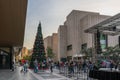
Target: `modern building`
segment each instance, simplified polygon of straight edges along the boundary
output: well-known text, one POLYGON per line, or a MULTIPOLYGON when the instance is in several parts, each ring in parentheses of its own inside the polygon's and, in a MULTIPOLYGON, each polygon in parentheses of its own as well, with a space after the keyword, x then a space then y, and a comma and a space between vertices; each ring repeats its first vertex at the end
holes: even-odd
POLYGON ((16 54, 17 56, 20 51, 23 45, 24 38, 25 24, 26 19, 27 5, 27 0, 0 0, 0 69, 11 69, 12 67, 12 63, 15 59, 14 55, 15 56, 16 54))
MULTIPOLYGON (((44 41, 45 53, 47 53, 47 49, 49 46, 52 50, 52 44, 53 40, 52 42, 52 36, 46 36, 48 37, 44 38, 44 41)), ((46 55, 47 57, 47 54, 46 55)))
POLYGON ((52 47, 54 55, 54 59, 55 63, 57 61, 59 61, 60 57, 59 59, 58 48, 58 34, 57 33, 53 33, 52 36, 52 47))
POLYGON ((58 53, 61 60, 62 60, 66 59, 67 55, 67 45, 66 47, 67 41, 67 26, 63 25, 60 25, 58 31, 58 53))
POLYGON ((23 47, 21 51, 21 56, 22 60, 25 56, 29 56, 28 49, 25 47, 23 47))
MULTIPOLYGON (((119 37, 120 31, 120 13, 119 13, 117 14, 116 15, 109 18, 95 25, 94 25, 84 31, 87 33, 93 34, 95 36, 93 36, 95 40, 94 39, 94 43, 95 47, 94 45, 95 51, 97 53, 94 53, 94 59, 97 59, 97 55, 99 54, 98 48, 100 51, 100 48, 103 48, 98 46, 102 46, 105 47, 103 45, 105 42, 109 48, 111 46, 116 48, 119 47, 120 47, 120 35, 119 37), (106 38, 102 37, 101 38, 101 34, 107 35, 106 36, 106 38), (103 44, 101 44, 102 42, 103 44)), ((115 55, 120 56, 116 51, 115 55)))
POLYGON ((58 54, 60 54, 60 56, 61 60, 67 58, 71 58, 75 55, 78 54, 82 54, 80 53, 83 48, 88 48, 93 47, 93 34, 88 34, 83 31, 98 23, 109 18, 110 18, 110 16, 104 15, 102 15, 98 13, 94 12, 90 12, 84 11, 73 10, 67 17, 65 23, 64 21, 64 25, 60 25, 58 31, 58 54))
MULTIPOLYGON (((44 39, 45 52, 47 53, 47 49, 48 47, 52 49, 54 55, 53 60, 55 62, 60 60, 60 58, 58 52, 58 34, 57 33, 53 33, 52 36, 49 36, 45 38, 44 39)), ((47 57, 47 54, 46 55, 47 57)))
POLYGON ((28 52, 28 56, 31 56, 33 53, 33 49, 29 49, 28 52))

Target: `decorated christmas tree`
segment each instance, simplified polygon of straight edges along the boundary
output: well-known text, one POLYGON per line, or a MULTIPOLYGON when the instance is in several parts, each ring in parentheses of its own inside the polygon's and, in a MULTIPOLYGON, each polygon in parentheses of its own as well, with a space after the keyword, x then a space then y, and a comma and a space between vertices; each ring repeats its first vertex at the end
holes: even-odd
POLYGON ((41 23, 39 23, 37 32, 35 42, 34 43, 33 52, 30 64, 30 68, 33 68, 34 66, 34 61, 37 60, 39 64, 40 63, 41 65, 42 62, 46 62, 45 52, 44 47, 43 38, 42 34, 41 23))

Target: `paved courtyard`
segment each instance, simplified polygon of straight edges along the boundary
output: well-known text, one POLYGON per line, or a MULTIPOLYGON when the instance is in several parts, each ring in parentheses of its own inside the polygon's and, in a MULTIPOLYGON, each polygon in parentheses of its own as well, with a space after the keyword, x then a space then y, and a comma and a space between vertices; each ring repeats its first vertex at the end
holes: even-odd
POLYGON ((0 80, 39 80, 37 78, 32 75, 33 74, 29 72, 25 74, 24 73, 20 73, 20 69, 18 67, 15 71, 5 70, 0 70, 0 80))
POLYGON ((42 78, 40 79, 39 80, 43 79, 41 80, 73 80, 69 78, 68 78, 57 73, 56 72, 52 73, 48 70, 43 71, 39 71, 39 72, 35 74, 34 72, 30 70, 31 73, 37 78, 42 78))
MULTIPOLYGON (((51 73, 50 72, 49 70, 41 71, 41 69, 38 73, 34 73, 32 69, 31 71, 30 68, 27 73, 22 73, 24 72, 21 73, 20 71, 22 67, 18 67, 14 70, 16 71, 4 70, 0 70, 0 80, 87 80, 87 76, 86 78, 87 74, 79 73, 81 74, 75 74, 71 76, 71 74, 69 77, 69 74, 63 73, 60 74, 59 70, 55 69, 53 71, 55 72, 51 73)), ((61 71, 63 72, 66 70, 61 71)))
POLYGON ((26 73, 22 73, 20 72, 21 68, 22 67, 18 67, 14 70, 16 71, 4 70, 0 70, 0 80, 71 80, 65 77, 55 73, 51 73, 47 70, 48 71, 39 71, 38 73, 34 73, 32 70, 28 70, 28 72, 26 73))

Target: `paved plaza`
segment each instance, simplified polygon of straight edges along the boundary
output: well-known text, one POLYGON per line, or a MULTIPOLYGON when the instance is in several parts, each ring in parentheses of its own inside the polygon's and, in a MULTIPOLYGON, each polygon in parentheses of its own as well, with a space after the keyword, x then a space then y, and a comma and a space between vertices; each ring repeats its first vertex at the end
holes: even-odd
POLYGON ((39 72, 38 73, 34 73, 32 69, 31 71, 30 68, 27 73, 22 72, 22 74, 20 71, 22 67, 17 67, 14 71, 8 70, 0 70, 0 80, 88 80, 86 78, 86 76, 84 76, 81 74, 82 75, 78 74, 79 76, 79 78, 77 79, 76 75, 77 77, 76 73, 74 76, 70 76, 64 73, 60 73, 59 70, 55 69, 53 71, 55 72, 52 73, 48 70, 43 70, 45 71, 39 70, 39 72))
POLYGON ((29 72, 25 74, 24 73, 20 73, 20 68, 16 68, 15 71, 5 70, 0 70, 0 80, 40 80, 38 79, 34 76, 33 77, 32 73, 29 72))
POLYGON ((23 73, 22 71, 22 73, 20 72, 21 68, 22 67, 18 67, 14 70, 16 71, 4 70, 0 70, 0 80, 72 80, 70 79, 55 73, 50 73, 49 70, 43 71, 39 71, 38 73, 34 73, 32 70, 28 70, 28 72, 27 73, 23 73))

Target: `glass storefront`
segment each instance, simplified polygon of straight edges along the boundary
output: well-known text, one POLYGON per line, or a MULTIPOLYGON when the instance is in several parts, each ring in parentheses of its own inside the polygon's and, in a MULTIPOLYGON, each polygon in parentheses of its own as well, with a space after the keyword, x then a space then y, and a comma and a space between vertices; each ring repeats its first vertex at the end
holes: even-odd
POLYGON ((10 49, 8 48, 0 48, 0 69, 9 69, 10 67, 10 49))
POLYGON ((102 51, 104 51, 104 50, 107 46, 107 35, 101 34, 100 35, 100 42, 102 51))

